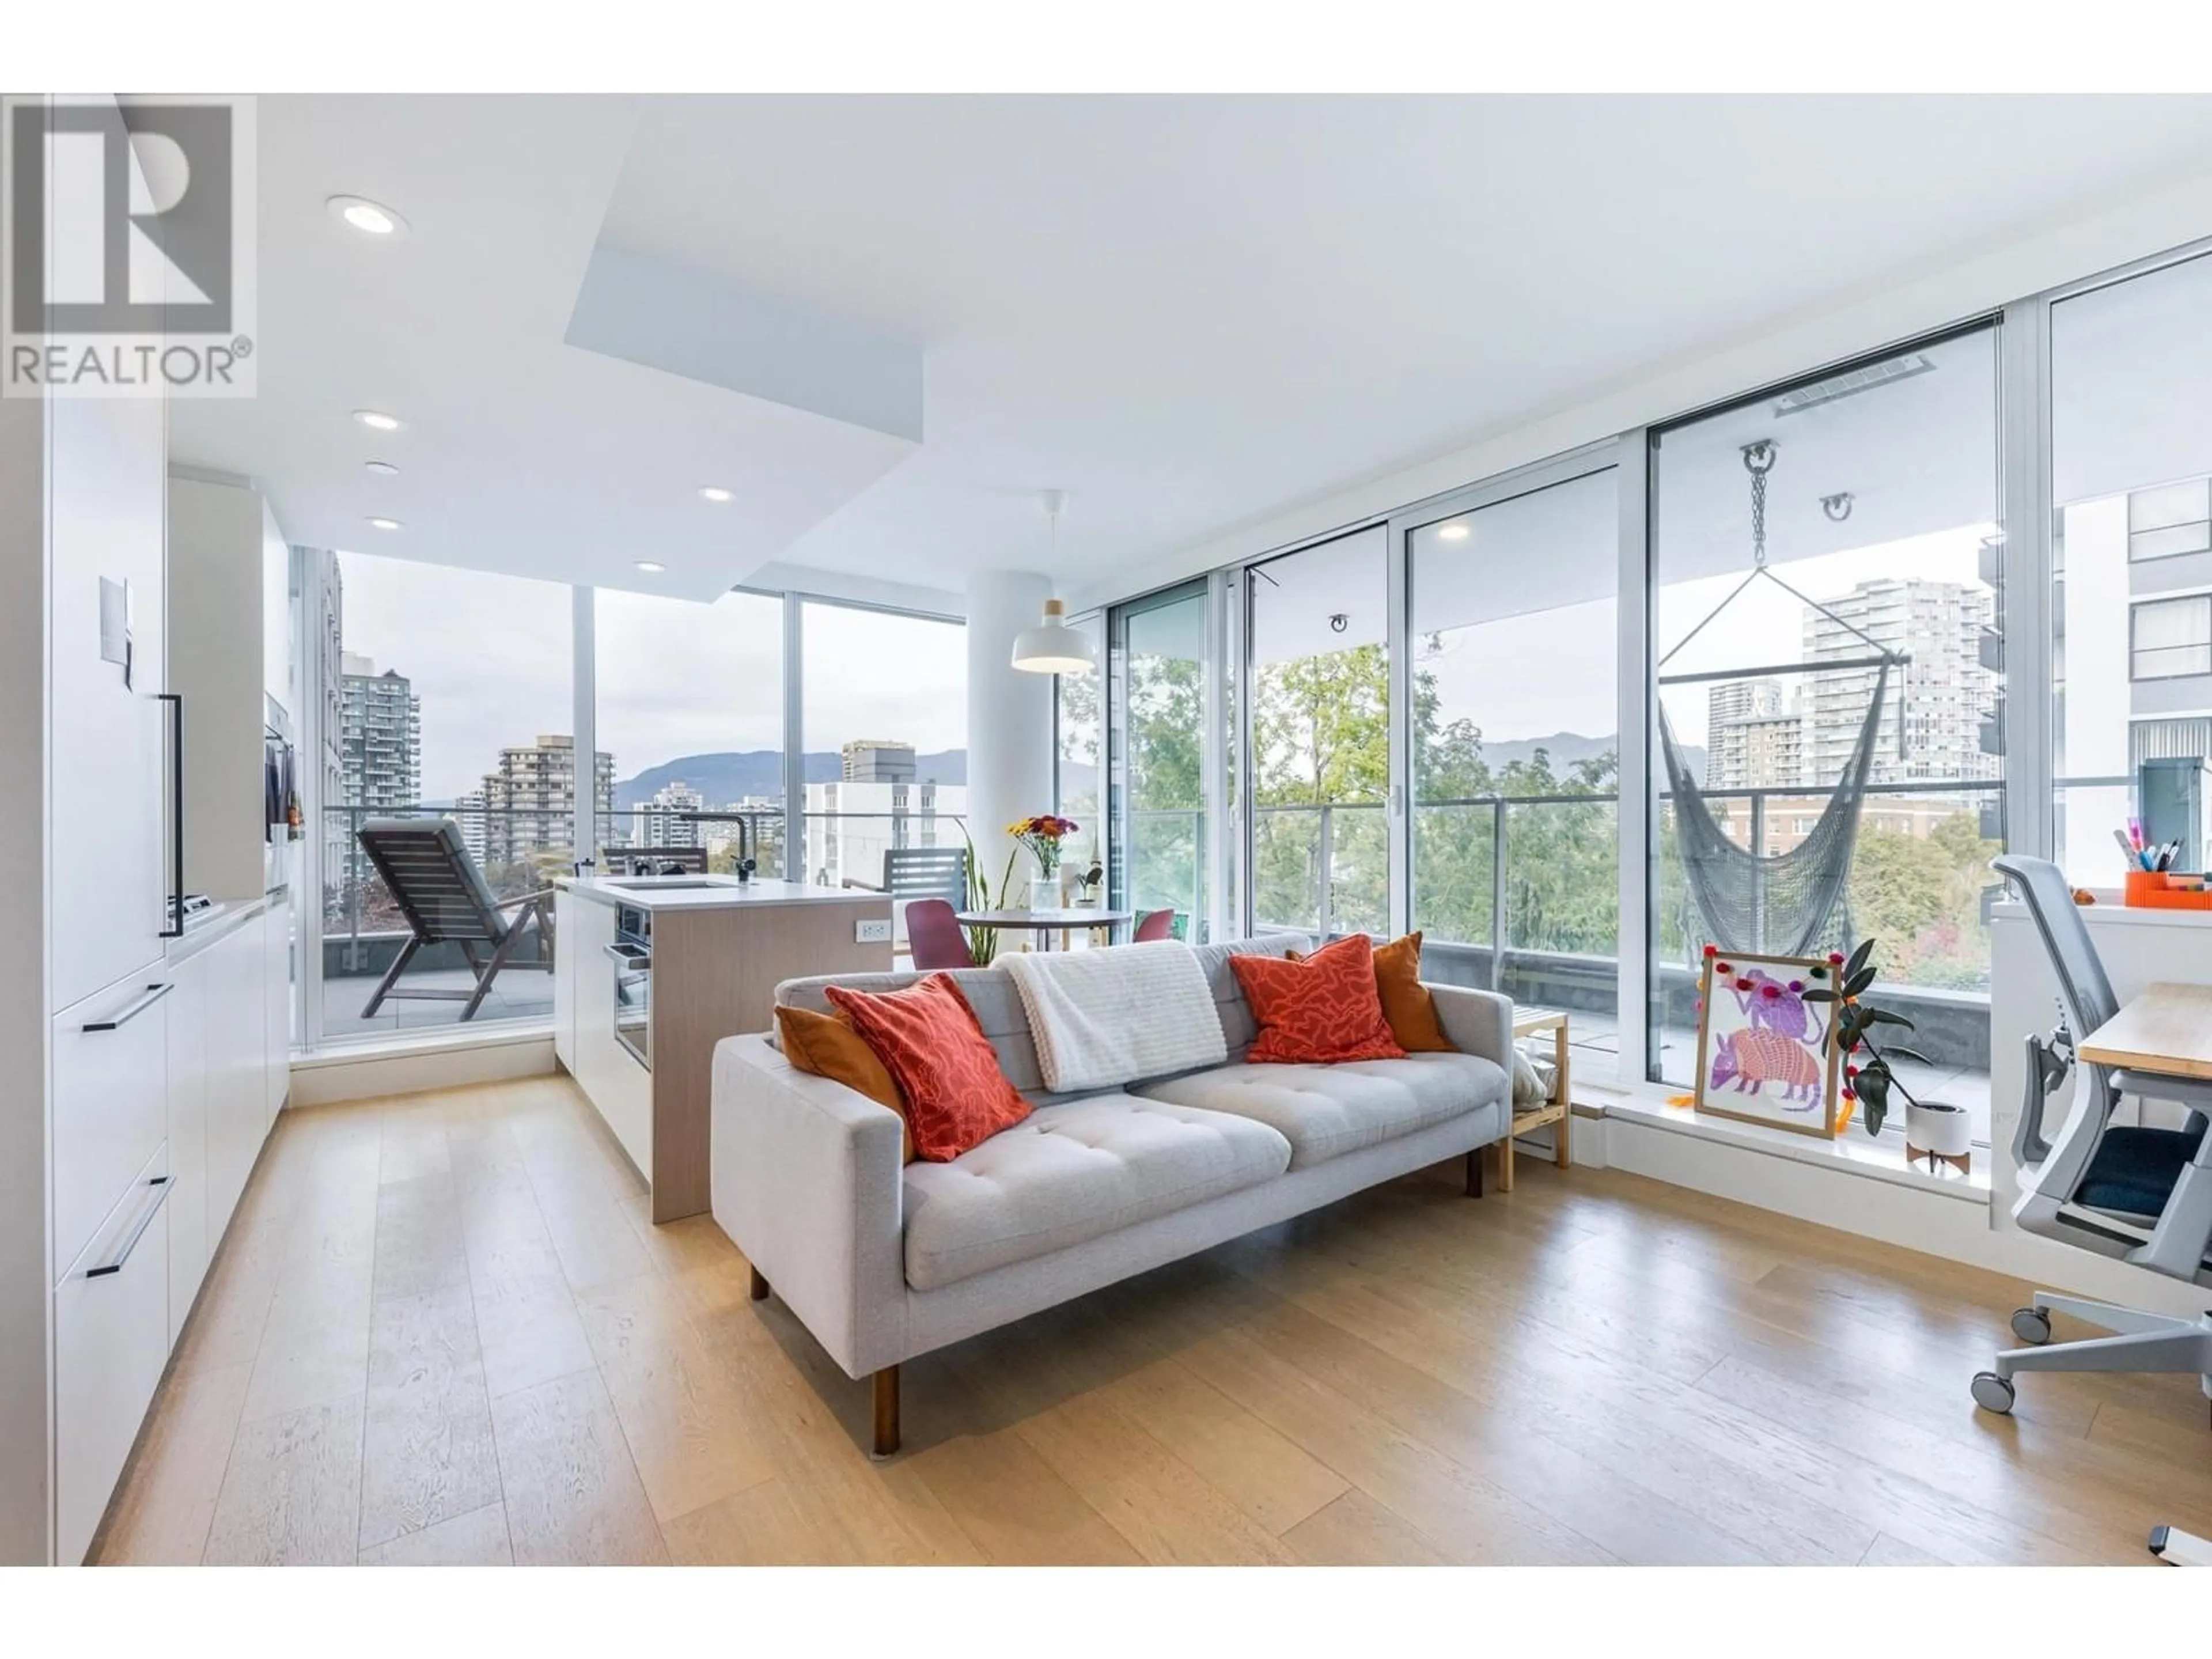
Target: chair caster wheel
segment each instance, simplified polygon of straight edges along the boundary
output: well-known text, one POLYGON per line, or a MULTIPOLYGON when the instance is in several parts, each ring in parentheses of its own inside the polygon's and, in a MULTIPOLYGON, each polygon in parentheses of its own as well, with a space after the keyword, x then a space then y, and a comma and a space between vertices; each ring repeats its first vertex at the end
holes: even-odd
POLYGON ((2014 1311, 2011 1316, 2010 1326, 2014 1334, 2022 1343, 2032 1346, 2040 1346, 2049 1341, 2051 1334, 2051 1327, 2047 1313, 2032 1307, 2026 1307, 2014 1311))
POLYGON ((1972 1394, 1978 1407, 1996 1414, 2008 1414, 2012 1412, 2015 1397, 2014 1384, 1992 1372, 1982 1372, 1974 1376, 1972 1384, 1972 1394))

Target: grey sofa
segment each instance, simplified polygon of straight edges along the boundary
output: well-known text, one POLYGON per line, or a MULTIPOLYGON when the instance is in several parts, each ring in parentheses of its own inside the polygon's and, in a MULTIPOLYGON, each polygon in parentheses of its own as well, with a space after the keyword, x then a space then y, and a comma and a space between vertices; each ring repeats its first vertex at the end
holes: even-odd
MULTIPOLYGON (((712 1213, 752 1265, 755 1298, 775 1292, 850 1376, 875 1379, 875 1453, 888 1456, 897 1446, 899 1363, 1448 1158, 1466 1154, 1469 1195, 1480 1195, 1480 1150, 1508 1132, 1512 1004, 1492 993, 1431 986, 1444 1031, 1461 1052, 1328 1066, 1245 1065, 1257 1027, 1227 961, 1233 952, 1281 953, 1304 939, 1281 936, 1198 949, 1230 1052, 1228 1064, 1078 1097, 1046 1092, 1021 1000, 1002 968, 953 972, 1009 1078, 1039 1109, 1024 1121, 950 1163, 902 1164, 902 1127, 896 1114, 839 1084, 793 1069, 769 1034, 730 1036, 716 1048, 712 1087, 712 1213)), ((778 987, 778 1003, 827 1012, 826 985, 883 991, 914 983, 919 974, 796 979, 778 987)))

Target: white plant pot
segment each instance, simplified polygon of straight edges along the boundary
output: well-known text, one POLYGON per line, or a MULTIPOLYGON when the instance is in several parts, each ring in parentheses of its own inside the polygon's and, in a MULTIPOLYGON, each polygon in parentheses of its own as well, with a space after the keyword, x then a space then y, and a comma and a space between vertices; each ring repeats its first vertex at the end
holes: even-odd
POLYGON ((1054 910, 1063 908, 1060 884, 1057 874, 1048 877, 1040 877, 1031 879, 1029 890, 1028 908, 1031 912, 1054 910))
POLYGON ((1907 1103, 1905 1109, 1905 1136, 1908 1146, 1913 1152, 1954 1158, 1966 1155, 1972 1147, 1972 1121, 1965 1109, 1940 1103, 1907 1103))

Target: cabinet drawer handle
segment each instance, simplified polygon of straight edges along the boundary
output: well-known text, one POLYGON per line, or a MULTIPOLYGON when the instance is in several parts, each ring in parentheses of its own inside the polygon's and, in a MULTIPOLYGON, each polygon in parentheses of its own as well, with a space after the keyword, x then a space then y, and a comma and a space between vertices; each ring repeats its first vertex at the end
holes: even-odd
POLYGON ((175 1186, 174 1177, 165 1176, 149 1179, 148 1185, 160 1189, 158 1195, 124 1243, 119 1253, 112 1261, 88 1270, 86 1278, 94 1279, 119 1273, 127 1263, 143 1235, 150 1225, 175 1186))
POLYGON ((82 1028, 86 1034, 115 1031, 167 995, 173 988, 173 982, 149 985, 141 996, 109 1018, 87 1022, 82 1028))

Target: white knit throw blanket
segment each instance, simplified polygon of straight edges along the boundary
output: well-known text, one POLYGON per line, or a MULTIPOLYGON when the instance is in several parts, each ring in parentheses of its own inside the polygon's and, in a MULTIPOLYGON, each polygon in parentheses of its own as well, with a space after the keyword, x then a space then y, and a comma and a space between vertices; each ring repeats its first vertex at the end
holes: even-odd
POLYGON ((1101 1088, 1225 1061, 1225 1040, 1204 973, 1190 947, 1175 940, 1082 951, 1016 953, 1000 956, 1023 1000, 1047 1088, 1056 1092, 1101 1088))

